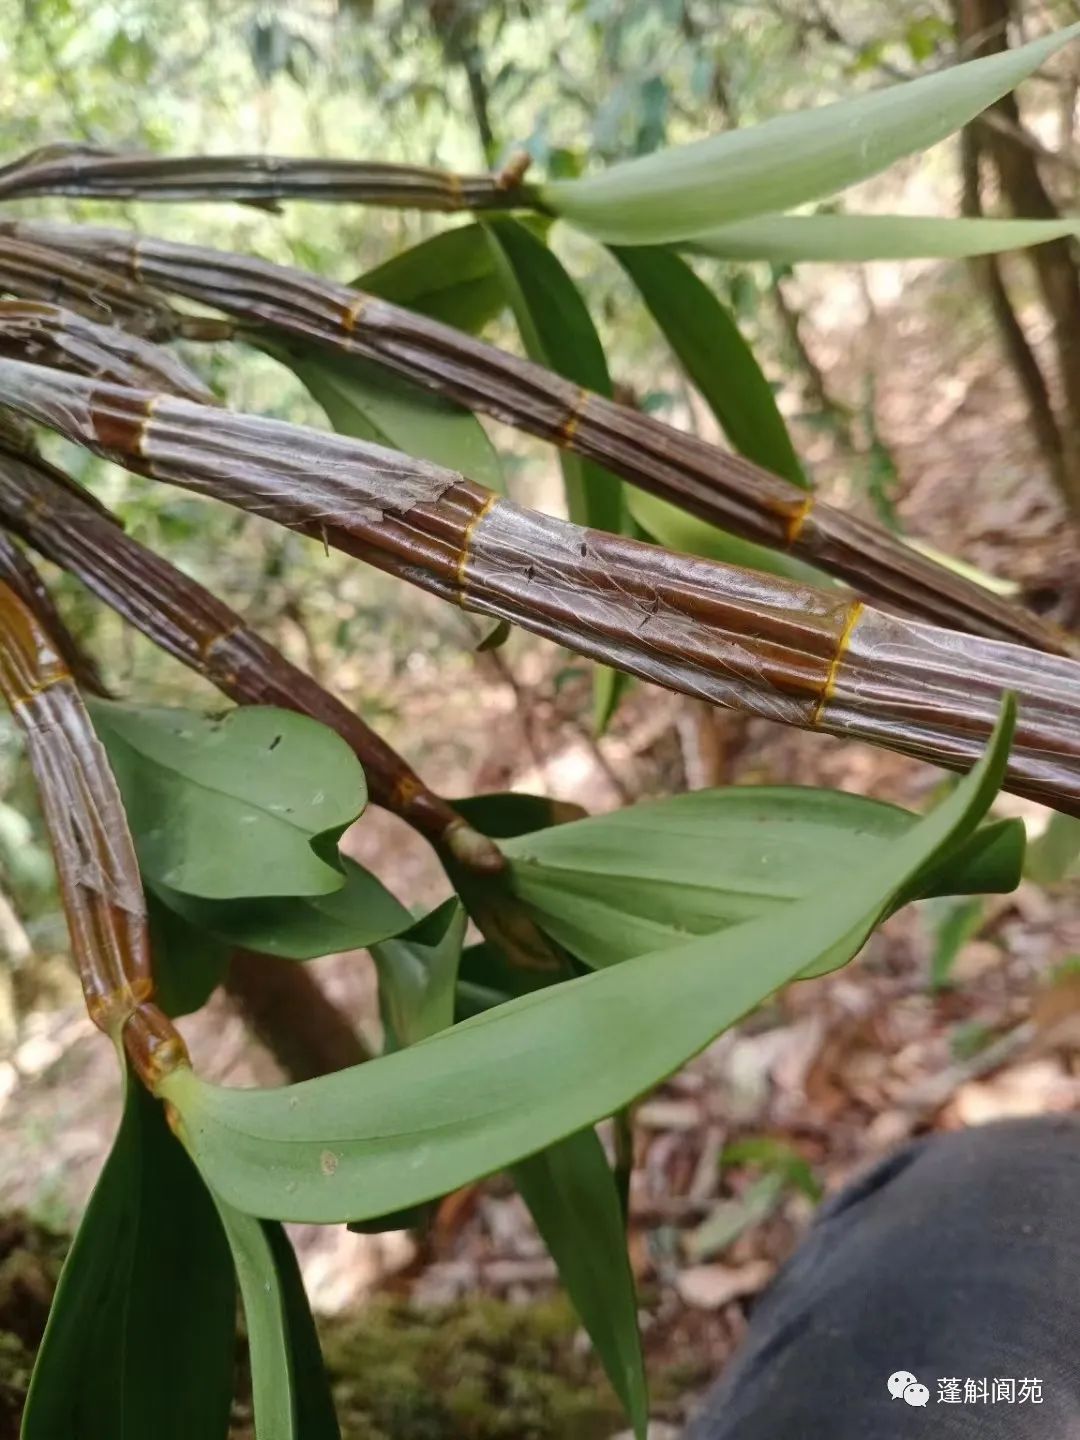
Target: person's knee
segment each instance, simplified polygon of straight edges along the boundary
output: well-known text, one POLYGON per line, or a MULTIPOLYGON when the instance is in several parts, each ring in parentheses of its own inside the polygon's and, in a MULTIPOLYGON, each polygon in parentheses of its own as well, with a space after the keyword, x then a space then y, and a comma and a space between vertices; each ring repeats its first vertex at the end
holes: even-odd
POLYGON ((875 1166, 824 1206, 809 1234, 756 1308, 746 1340, 686 1440, 749 1440, 777 1436, 876 1437, 910 1434, 910 1404, 939 1410, 938 1432, 1007 1435, 1080 1435, 1080 1362, 1076 1357, 1080 1320, 1080 1225, 1075 1218, 1080 1182, 1080 1117, 1051 1117, 999 1124, 913 1143, 875 1166), (1023 1400, 1009 1400, 1009 1380, 1015 1394, 1029 1381, 1023 1400))

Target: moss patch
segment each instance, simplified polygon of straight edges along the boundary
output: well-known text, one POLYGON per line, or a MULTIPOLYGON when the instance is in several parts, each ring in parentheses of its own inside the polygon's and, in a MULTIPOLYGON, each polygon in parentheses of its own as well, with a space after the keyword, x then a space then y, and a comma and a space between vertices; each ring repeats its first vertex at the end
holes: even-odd
POLYGON ((620 1427, 619 1407, 594 1359, 578 1346, 579 1326, 567 1304, 554 1301, 519 1307, 480 1297, 437 1311, 422 1311, 406 1304, 376 1301, 354 1319, 322 1326, 325 1353, 346 1440, 602 1440, 620 1427))

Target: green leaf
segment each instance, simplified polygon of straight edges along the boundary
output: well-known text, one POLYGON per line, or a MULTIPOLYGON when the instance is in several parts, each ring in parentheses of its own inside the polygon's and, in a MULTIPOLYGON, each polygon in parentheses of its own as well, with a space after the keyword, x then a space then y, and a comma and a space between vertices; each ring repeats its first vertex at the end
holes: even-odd
POLYGON ((189 710, 131 706, 93 699, 90 704, 94 725, 106 747, 122 793, 144 880, 195 896, 219 899, 240 896, 326 894, 343 886, 341 871, 321 858, 315 846, 334 854, 333 843, 362 811, 368 798, 363 772, 351 749, 336 733, 308 717, 274 707, 242 707, 213 718, 189 710))
POLYGON ((625 244, 648 244, 695 237, 722 224, 793 207, 840 191, 949 136, 1016 85, 1080 32, 1075 24, 1029 44, 827 106, 781 115, 757 126, 735 130, 612 166, 593 177, 541 185, 539 195, 544 206, 603 240, 625 244))
POLYGON ((720 1201, 705 1220, 685 1237, 684 1244, 688 1258, 695 1263, 707 1259, 724 1251, 747 1230, 763 1222, 777 1210, 788 1188, 785 1176, 778 1170, 770 1170, 751 1183, 740 1196, 720 1201))
MULTIPOLYGON (((602 1147, 592 1130, 586 1130, 513 1167, 511 1173, 558 1268, 569 1295, 590 1334, 613 1385, 641 1437, 648 1419, 644 1371, 637 1325, 636 1298, 628 1260, 617 1193, 602 1147)), ((379 971, 380 1005, 385 1028, 396 1049, 425 1039, 453 1025, 455 992, 467 916, 459 901, 451 898, 406 934, 371 950, 379 971)), ((415 1210, 378 1218, 382 1229, 417 1216, 415 1210)), ((496 947, 484 947, 509 970, 496 947)), ((537 797, 519 796, 531 810, 537 797)))
POLYGON ((823 1188, 811 1167, 796 1148, 788 1142, 768 1136, 749 1136, 724 1146, 720 1161, 721 1167, 725 1172, 728 1167, 752 1165, 783 1176, 786 1185, 798 1191, 815 1203, 822 1199, 823 1188))
POLYGON ((559 1271, 560 1277, 590 1336, 614 1388, 631 1419, 639 1440, 644 1440, 648 1422, 648 1397, 637 1317, 637 1297, 627 1251, 618 1195, 603 1148, 592 1129, 584 1129, 513 1167, 512 1176, 559 1271))
MULTIPOLYGON (((220 939, 203 933, 151 892, 147 897, 156 1002, 168 1016, 178 1017, 200 1009, 227 974, 231 947, 220 939)), ((192 902, 207 904, 223 902, 192 902)))
MULTIPOLYGON (((511 967, 536 976, 540 984, 567 977, 567 958, 542 934, 511 893, 505 874, 482 875, 455 862, 446 854, 441 859, 451 884, 487 940, 497 943, 511 967)), ((454 808, 479 831, 496 839, 584 813, 580 808, 541 797, 508 793, 472 797, 454 802, 454 808)))
POLYGON ((286 1322, 296 1419, 296 1440, 340 1440, 340 1430, 316 1328, 293 1247, 283 1228, 271 1220, 262 1224, 273 1260, 286 1322))
POLYGON ((802 488, 810 488, 777 405, 771 387, 731 315, 685 261, 668 249, 651 247, 613 248, 613 253, 634 284, 649 311, 672 348, 686 373, 705 399, 736 451, 802 488))
POLYGON ((359 289, 474 334, 480 333, 506 306, 507 298, 482 226, 475 222, 434 235, 360 276, 353 284, 359 289))
POLYGON ((159 886, 155 889, 163 903, 194 928, 227 944, 302 962, 328 954, 363 949, 409 928, 414 922, 412 914, 371 873, 346 856, 339 857, 343 886, 332 894, 247 900, 203 900, 159 886))
POLYGON ((457 898, 453 896, 402 934, 370 947, 378 971, 380 1009, 389 1047, 397 1049, 424 1039, 453 1024, 455 987, 467 922, 466 910, 457 898))
POLYGON ((122 1123, 66 1260, 34 1371, 21 1432, 24 1440, 114 1440, 120 1436, 161 1440, 224 1440, 228 1433, 235 1345, 235 1287, 228 1249, 208 1193, 186 1154, 170 1133, 161 1106, 139 1084, 129 1080, 122 1123))
POLYGON ((497 945, 484 941, 464 948, 459 965, 455 1012, 456 1018, 462 1019, 569 977, 571 972, 567 970, 554 976, 546 972, 514 965, 497 945))
MULTIPOLYGON (((899 838, 917 826, 917 817, 899 808, 854 795, 829 790, 754 786, 690 792, 501 842, 511 862, 510 885, 543 929, 587 966, 600 967, 756 920, 837 886, 837 878, 886 853, 899 838)), ((922 892, 1010 889, 1017 883, 1023 850, 1023 828, 1015 821, 995 822, 973 835, 941 871, 922 878, 922 892)))
POLYGON ((326 413, 333 428, 339 433, 401 451, 458 472, 499 493, 505 492, 499 459, 483 427, 471 412, 400 378, 372 362, 360 358, 335 355, 316 345, 307 346, 291 342, 266 348, 291 368, 326 413))
POLYGON ((756 920, 516 999, 395 1054, 316 1080, 271 1090, 217 1088, 182 1067, 163 1080, 161 1091, 175 1107, 185 1141, 210 1184, 234 1206, 266 1216, 323 1222, 360 1219, 414 1206, 537 1152, 615 1111, 656 1084, 777 989, 823 958, 849 958, 927 869, 946 859, 975 829, 1002 781, 1016 709, 1009 699, 985 757, 938 808, 879 848, 865 846, 838 882, 756 920))
POLYGON ((824 214, 820 215, 770 215, 748 220, 695 236, 689 246, 696 252, 736 260, 767 260, 778 266, 802 261, 855 262, 917 258, 962 258, 1024 248, 1080 232, 1080 222, 1076 218, 1055 220, 999 219, 824 214))
MULTIPOLYGON (((612 386, 603 349, 587 309, 576 286, 550 248, 517 221, 501 219, 484 223, 496 265, 504 284, 527 354, 534 360, 595 393, 611 397, 612 386)), ((576 523, 615 533, 622 532, 626 521, 622 481, 599 465, 568 452, 560 452, 569 515, 576 523)))
POLYGON ((931 914, 934 918, 934 947, 930 964, 930 987, 932 991, 941 991, 949 985, 953 965, 963 945, 977 934, 986 921, 986 907, 981 898, 977 897, 943 898, 932 903, 931 914))
POLYGON ((292 1248, 280 1226, 234 1209, 215 1193, 214 1199, 231 1249, 240 1285, 248 1336, 255 1425, 258 1440, 341 1440, 314 1325, 292 1248))
POLYGON ((1038 884, 1047 885, 1059 883, 1077 870, 1077 863, 1080 858, 1080 817, 1058 814, 1053 814, 1044 833, 1029 845, 1024 873, 1038 884))
POLYGON ((804 583, 827 587, 835 584, 832 578, 794 556, 743 539, 710 524, 653 495, 631 487, 627 496, 630 513, 641 528, 653 541, 673 550, 786 577, 804 583))
MULTIPOLYGON (((613 389, 601 342, 579 291, 555 255, 534 233, 512 219, 484 222, 497 268, 503 281, 528 356, 590 391, 610 398, 613 389)), ((613 533, 626 533, 628 520, 623 482, 600 465, 566 450, 559 451, 569 517, 577 524, 613 533)), ((594 730, 602 734, 631 681, 619 671, 594 666, 594 730)))

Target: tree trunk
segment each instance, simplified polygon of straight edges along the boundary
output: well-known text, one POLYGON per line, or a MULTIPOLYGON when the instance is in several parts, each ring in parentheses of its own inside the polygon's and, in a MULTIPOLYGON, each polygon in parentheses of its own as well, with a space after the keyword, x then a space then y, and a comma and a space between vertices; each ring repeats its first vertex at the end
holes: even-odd
MULTIPOLYGON (((1071 515, 1080 521, 1080 274, 1075 263, 1072 240, 1062 239, 1033 248, 1030 253, 1043 299, 1051 318, 1062 401, 1058 424, 1062 459, 1056 477, 1071 515)), ((1016 216, 1057 219, 1060 214, 1042 179, 1033 150, 1004 131, 985 128, 982 139, 995 164, 1005 197, 1016 216)), ((1007 49, 1011 0, 955 0, 957 31, 968 55, 982 57, 1007 49)), ((1026 134, 1015 97, 1010 93, 995 103, 994 109, 1020 137, 1026 134)))

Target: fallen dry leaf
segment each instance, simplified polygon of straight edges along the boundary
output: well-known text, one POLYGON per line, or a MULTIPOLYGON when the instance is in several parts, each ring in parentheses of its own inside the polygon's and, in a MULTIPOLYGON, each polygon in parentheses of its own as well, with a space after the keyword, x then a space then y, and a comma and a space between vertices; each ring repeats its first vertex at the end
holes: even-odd
POLYGON ((681 1271, 675 1281, 677 1291, 683 1302, 698 1309, 719 1310, 734 1300, 760 1292, 771 1278, 775 1267, 766 1260, 756 1260, 739 1267, 732 1267, 716 1264, 692 1266, 681 1271))

